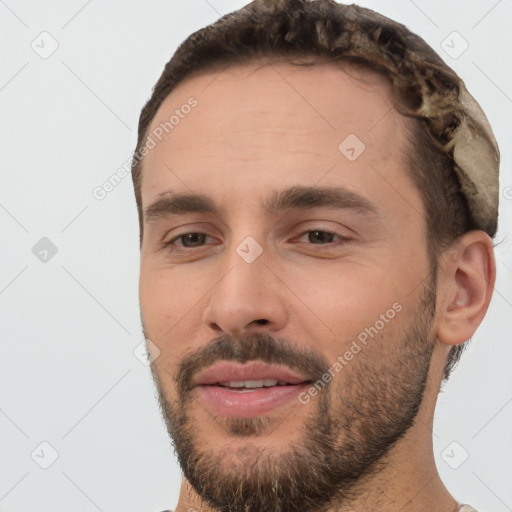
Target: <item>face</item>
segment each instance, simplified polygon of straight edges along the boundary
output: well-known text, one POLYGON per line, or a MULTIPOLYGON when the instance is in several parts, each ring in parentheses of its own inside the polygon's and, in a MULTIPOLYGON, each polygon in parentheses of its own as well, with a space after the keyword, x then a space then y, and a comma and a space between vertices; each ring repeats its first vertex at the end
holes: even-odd
POLYGON ((141 252, 140 303, 145 335, 160 353, 151 365, 162 408, 183 472, 195 491, 214 509, 233 512, 318 510, 357 491, 357 484, 381 463, 409 428, 420 407, 433 346, 434 284, 429 278, 424 211, 420 195, 406 174, 405 143, 406 120, 394 110, 390 87, 380 76, 327 64, 303 67, 280 63, 264 65, 254 63, 190 78, 175 89, 163 103, 147 133, 157 142, 145 157, 141 187, 144 232, 141 252))

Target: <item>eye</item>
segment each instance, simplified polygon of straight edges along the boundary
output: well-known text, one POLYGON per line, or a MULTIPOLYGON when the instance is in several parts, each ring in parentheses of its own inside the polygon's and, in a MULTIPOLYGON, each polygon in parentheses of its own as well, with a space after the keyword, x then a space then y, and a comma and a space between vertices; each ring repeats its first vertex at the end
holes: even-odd
POLYGON ((179 235, 170 240, 163 245, 168 246, 176 246, 175 242, 179 240, 183 242, 182 244, 177 244, 178 247, 192 248, 197 247, 203 245, 206 237, 210 237, 207 234, 198 232, 192 232, 179 235))
POLYGON ((349 239, 334 231, 328 230, 317 230, 308 230, 301 234, 300 238, 302 238, 306 235, 308 235, 308 241, 312 243, 312 245, 329 245, 334 243, 332 239, 337 237, 339 239, 339 243, 343 243, 349 239), (316 244, 315 240, 321 242, 316 244), (313 234, 313 236, 310 235, 313 234))
MULTIPOLYGON (((303 232, 298 240, 311 245, 336 245, 346 243, 349 239, 334 231, 317 229, 303 232), (308 235, 307 241, 300 240, 307 235, 308 235), (339 242, 332 241, 337 238, 339 242)), ((197 232, 190 232, 179 235, 164 243, 165 247, 180 247, 186 249, 191 249, 200 247, 204 245, 206 238, 213 238, 205 233, 197 232)))

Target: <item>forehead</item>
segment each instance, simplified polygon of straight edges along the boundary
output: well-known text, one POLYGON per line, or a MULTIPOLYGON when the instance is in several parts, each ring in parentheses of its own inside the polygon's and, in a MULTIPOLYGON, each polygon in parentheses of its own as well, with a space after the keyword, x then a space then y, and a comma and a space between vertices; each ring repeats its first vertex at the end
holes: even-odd
POLYGON ((245 64, 231 65, 224 69, 197 74, 186 79, 163 101, 146 134, 155 139, 156 146, 144 157, 142 179, 143 204, 169 189, 194 188, 206 193, 220 187, 247 186, 264 188, 267 182, 277 180, 291 185, 299 182, 312 185, 335 164, 335 173, 326 180, 350 180, 355 187, 363 187, 372 168, 395 167, 396 179, 403 180, 405 134, 408 126, 408 121, 395 110, 391 84, 378 73, 337 64, 320 62, 310 66, 298 66, 283 62, 267 63, 261 60, 245 64))

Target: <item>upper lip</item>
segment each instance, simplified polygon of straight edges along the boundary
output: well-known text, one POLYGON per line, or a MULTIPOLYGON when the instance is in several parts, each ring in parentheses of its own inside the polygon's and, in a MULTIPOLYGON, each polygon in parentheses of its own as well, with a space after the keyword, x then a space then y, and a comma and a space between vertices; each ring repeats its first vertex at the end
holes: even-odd
POLYGON ((276 365, 270 365, 259 361, 244 363, 238 363, 227 361, 221 361, 199 372, 192 381, 192 386, 215 384, 224 382, 237 381, 259 380, 270 379, 286 382, 292 384, 296 384, 308 381, 308 378, 285 367, 276 365))

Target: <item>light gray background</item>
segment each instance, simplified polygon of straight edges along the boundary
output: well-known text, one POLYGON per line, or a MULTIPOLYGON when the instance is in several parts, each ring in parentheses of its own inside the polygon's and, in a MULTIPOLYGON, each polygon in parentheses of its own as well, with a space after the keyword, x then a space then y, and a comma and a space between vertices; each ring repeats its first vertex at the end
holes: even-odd
MULTIPOLYGON (((149 371, 132 353, 142 340, 138 307, 138 227, 131 178, 126 178, 102 201, 93 198, 92 190, 106 181, 128 159, 134 147, 139 112, 170 55, 188 34, 246 3, 234 0, 142 1, 48 1, 0 0, 0 35, 1 166, 0 211, 2 247, 0 286, 1 329, 0 364, 0 511, 19 512, 103 511, 154 512, 177 505, 180 473, 159 414, 149 371), (43 263, 31 250, 42 237, 48 237, 59 251, 43 263), (58 42, 58 49, 45 60, 31 48, 32 41, 43 51, 51 48, 50 36, 38 36, 45 30, 58 42)), ((511 249, 512 187, 512 77, 510 69, 512 1, 366 0, 360 3, 406 24, 426 39, 465 80, 471 93, 480 101, 494 129, 502 154, 499 231, 497 240, 498 279, 489 312, 441 396, 435 420, 434 447, 440 474, 455 497, 488 512, 512 511, 512 347, 509 321, 512 315, 512 253, 511 249), (452 32, 457 31, 470 47, 458 57, 464 41, 452 32), (441 47, 443 41, 450 46, 451 57, 441 47)))

